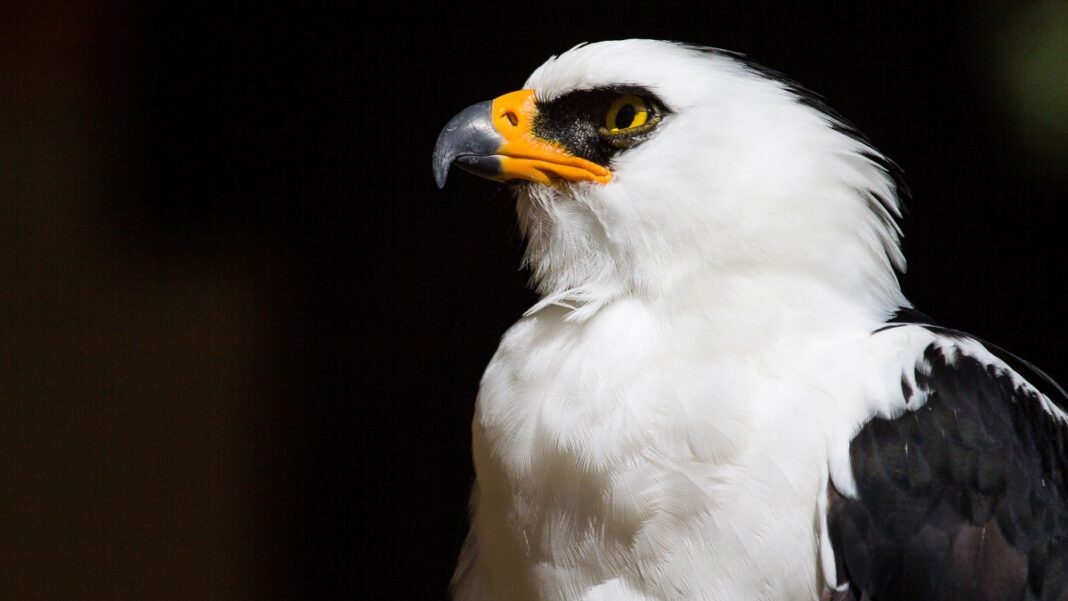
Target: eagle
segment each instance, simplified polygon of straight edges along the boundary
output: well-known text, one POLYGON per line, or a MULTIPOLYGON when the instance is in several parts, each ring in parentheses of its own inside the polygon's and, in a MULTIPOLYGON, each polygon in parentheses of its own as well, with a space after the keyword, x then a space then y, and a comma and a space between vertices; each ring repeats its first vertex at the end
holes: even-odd
POLYGON ((446 124, 435 145, 432 169, 440 187, 452 166, 507 184, 514 195, 531 283, 540 298, 504 335, 481 380, 472 426, 473 486, 469 529, 451 584, 455 601, 882 600, 1068 600, 1068 428, 1063 391, 1036 367, 974 336, 937 324, 913 308, 901 291, 897 274, 905 270, 898 221, 906 191, 898 168, 847 121, 795 82, 729 51, 654 40, 624 40, 579 45, 536 68, 522 89, 466 108, 446 124))

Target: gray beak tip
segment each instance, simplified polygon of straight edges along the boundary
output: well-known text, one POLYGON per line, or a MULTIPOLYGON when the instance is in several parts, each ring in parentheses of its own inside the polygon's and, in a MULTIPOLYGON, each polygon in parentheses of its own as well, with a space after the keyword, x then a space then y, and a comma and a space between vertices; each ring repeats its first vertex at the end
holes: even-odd
POLYGON ((435 162, 433 169, 434 173, 434 180, 438 189, 443 189, 447 178, 450 165, 449 163, 441 163, 435 162))
POLYGON ((443 129, 436 142, 433 154, 433 170, 435 183, 439 189, 443 188, 451 165, 459 159, 465 169, 471 170, 465 163, 472 162, 491 167, 497 164, 495 160, 489 161, 483 160, 463 161, 468 158, 488 159, 502 142, 502 138, 493 127, 490 100, 469 107, 452 118, 443 129))

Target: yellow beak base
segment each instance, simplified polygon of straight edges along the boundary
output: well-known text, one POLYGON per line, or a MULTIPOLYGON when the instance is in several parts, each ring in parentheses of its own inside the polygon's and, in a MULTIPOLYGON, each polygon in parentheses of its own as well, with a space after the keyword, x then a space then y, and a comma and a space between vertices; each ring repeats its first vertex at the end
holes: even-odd
POLYGON ((505 139, 497 151, 501 156, 501 174, 504 179, 521 179, 550 185, 558 179, 574 182, 589 181, 605 184, 611 180, 612 174, 607 168, 572 154, 560 146, 535 135, 532 128, 537 109, 533 90, 520 90, 499 97, 492 102, 493 126, 505 139))

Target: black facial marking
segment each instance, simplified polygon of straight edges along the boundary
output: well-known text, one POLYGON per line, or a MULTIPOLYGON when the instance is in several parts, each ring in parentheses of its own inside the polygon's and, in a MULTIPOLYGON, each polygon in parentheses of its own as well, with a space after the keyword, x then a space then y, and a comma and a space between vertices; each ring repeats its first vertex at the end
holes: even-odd
MULTIPOLYGON (((647 139, 662 118, 671 113, 649 90, 631 85, 574 91, 547 102, 539 102, 532 129, 536 136, 559 144, 576 156, 607 167, 613 157, 647 139), (632 133, 608 134, 605 130, 605 119, 613 102, 623 95, 634 95, 644 99, 650 112, 648 127, 642 126, 632 133)), ((627 106, 620 109, 615 118, 615 126, 621 128, 629 126, 636 116, 634 106, 627 106)))

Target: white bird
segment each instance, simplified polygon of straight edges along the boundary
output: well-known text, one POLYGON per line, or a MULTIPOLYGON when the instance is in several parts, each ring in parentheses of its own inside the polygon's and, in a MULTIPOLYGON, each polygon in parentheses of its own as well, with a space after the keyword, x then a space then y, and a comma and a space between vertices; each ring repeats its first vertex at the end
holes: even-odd
POLYGON ((482 378, 473 427, 474 486, 470 530, 452 583, 455 601, 532 601, 1068 599, 1067 415, 1022 376, 1023 364, 973 337, 931 324, 910 308, 896 277, 905 268, 896 221, 903 192, 897 168, 846 122, 798 85, 729 52, 646 39, 585 44, 549 60, 531 75, 523 89, 466 109, 446 125, 435 150, 435 174, 441 186, 451 164, 511 184, 526 248, 524 262, 542 299, 508 330, 482 378))

